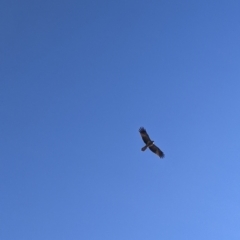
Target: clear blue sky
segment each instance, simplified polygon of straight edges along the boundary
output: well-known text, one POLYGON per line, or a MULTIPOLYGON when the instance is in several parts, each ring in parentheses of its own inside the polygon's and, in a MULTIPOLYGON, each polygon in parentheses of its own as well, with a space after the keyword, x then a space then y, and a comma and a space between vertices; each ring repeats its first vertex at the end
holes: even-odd
POLYGON ((79 1, 75 0, 59 1, 2 0, 0 11, 0 47, 0 192, 0 240, 60 240, 79 239, 94 240, 98 239, 111 240, 189 240, 240 240, 240 39, 240 1, 223 0, 183 1, 128 1, 79 1), (152 138, 167 156, 162 160, 149 151, 141 152, 142 142, 138 130, 141 126, 145 127, 152 138))

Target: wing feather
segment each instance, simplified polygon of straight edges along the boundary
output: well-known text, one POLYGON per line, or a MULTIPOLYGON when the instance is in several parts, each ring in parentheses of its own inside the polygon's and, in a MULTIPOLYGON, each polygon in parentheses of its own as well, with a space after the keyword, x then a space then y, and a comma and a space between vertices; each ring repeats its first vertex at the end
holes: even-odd
POLYGON ((151 140, 145 129, 142 127, 139 129, 139 131, 144 142, 146 145, 150 140, 151 142, 151 140))
POLYGON ((157 154, 160 158, 164 158, 164 154, 154 143, 153 145, 148 148, 154 153, 157 154))

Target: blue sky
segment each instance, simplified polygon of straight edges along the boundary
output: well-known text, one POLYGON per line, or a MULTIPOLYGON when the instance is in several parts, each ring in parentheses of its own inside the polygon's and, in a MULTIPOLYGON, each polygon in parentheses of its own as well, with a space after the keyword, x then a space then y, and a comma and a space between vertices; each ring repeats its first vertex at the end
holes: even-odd
POLYGON ((0 57, 0 130, 1 134, 0 169, 0 238, 6 240, 37 240, 94 239, 183 240, 213 240, 240 240, 240 109, 240 47, 240 1, 89 1, 29 1, 3 0, 0 9, 1 52, 0 57), (167 156, 162 160, 149 151, 141 152, 142 142, 138 130, 142 126, 146 128, 151 137, 167 156))

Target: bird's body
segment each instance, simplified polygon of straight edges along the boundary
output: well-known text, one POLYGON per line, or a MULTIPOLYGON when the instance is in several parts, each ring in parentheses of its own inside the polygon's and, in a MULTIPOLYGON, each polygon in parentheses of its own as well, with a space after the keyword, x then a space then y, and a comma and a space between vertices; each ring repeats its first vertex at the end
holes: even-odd
POLYGON ((149 141, 145 146, 140 149, 143 151, 145 151, 147 148, 152 146, 154 142, 155 141, 149 141))
POLYGON ((143 151, 144 151, 148 148, 153 152, 159 156, 161 158, 165 157, 164 156, 164 154, 154 143, 154 141, 152 141, 146 131, 142 126, 139 130, 140 133, 143 140, 146 145, 140 149, 143 151))

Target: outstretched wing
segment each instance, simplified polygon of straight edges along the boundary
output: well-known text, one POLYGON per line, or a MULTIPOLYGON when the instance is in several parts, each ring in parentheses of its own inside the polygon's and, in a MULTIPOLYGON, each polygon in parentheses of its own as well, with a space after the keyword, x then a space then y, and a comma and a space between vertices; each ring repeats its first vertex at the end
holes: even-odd
POLYGON ((157 154, 160 158, 164 158, 164 154, 157 146, 153 144, 153 145, 148 148, 154 153, 157 154))
POLYGON ((150 140, 151 142, 151 140, 145 129, 142 127, 139 129, 139 131, 144 142, 146 145, 150 140))

